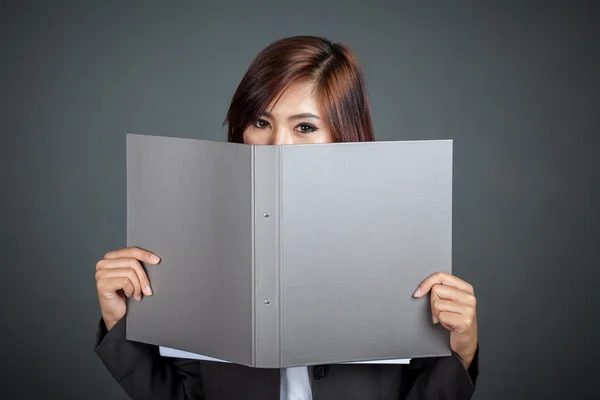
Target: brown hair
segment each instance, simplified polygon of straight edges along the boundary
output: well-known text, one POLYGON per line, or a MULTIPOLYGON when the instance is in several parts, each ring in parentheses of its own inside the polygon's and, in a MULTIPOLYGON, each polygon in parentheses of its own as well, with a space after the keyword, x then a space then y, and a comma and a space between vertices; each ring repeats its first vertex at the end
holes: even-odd
POLYGON ((314 83, 319 100, 326 113, 326 118, 334 137, 334 142, 352 142, 375 141, 363 74, 355 54, 345 45, 331 42, 324 38, 308 36, 297 36, 279 40, 271 44, 258 54, 248 69, 233 96, 224 124, 228 124, 228 142, 243 143, 243 132, 251 124, 255 122, 277 96, 282 94, 292 84, 304 81, 314 83))

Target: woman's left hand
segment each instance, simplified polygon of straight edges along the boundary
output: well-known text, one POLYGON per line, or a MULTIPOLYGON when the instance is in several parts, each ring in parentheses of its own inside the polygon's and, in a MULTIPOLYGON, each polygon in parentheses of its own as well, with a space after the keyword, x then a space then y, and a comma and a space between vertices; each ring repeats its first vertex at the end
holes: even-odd
POLYGON ((475 355, 478 344, 478 338, 476 314, 476 300, 473 287, 468 283, 448 273, 439 272, 430 276, 422 282, 414 293, 414 297, 422 297, 431 291, 430 297, 433 323, 439 323, 451 332, 450 339, 451 349, 457 354, 464 366, 468 369, 475 355))

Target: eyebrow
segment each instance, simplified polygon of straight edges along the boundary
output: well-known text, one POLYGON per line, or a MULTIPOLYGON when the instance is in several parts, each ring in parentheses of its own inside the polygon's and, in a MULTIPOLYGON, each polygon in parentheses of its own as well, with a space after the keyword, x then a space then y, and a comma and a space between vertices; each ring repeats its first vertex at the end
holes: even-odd
MULTIPOLYGON (((302 113, 300 114, 293 115, 289 117, 288 116, 288 120, 301 119, 307 118, 320 119, 320 117, 314 114, 310 113, 302 113)), ((274 119, 273 115, 271 114, 267 111, 266 111, 262 113, 262 115, 272 119, 274 119)))

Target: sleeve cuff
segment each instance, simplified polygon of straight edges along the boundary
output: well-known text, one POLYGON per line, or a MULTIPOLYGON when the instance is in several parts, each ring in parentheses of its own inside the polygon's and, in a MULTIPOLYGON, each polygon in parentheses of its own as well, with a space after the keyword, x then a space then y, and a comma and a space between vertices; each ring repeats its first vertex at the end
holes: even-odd
POLYGON ((101 316, 96 330, 95 349, 98 350, 103 344, 106 340, 111 341, 120 338, 124 338, 126 333, 125 330, 125 318, 123 318, 116 323, 110 331, 108 330, 102 317, 101 316))
POLYGON ((108 332, 108 331, 104 322, 103 318, 101 317, 97 327, 96 330, 96 335, 94 348, 97 348, 102 341, 108 332))
POLYGON ((479 373, 479 343, 478 345, 475 354, 468 369, 465 368, 462 362, 457 354, 453 352, 452 356, 459 363, 469 380, 469 383, 474 391, 476 387, 476 383, 479 373))
POLYGON ((478 345, 475 354, 471 363, 467 371, 470 379, 473 386, 474 387, 476 386, 476 382, 479 374, 479 343, 478 345))
POLYGON ((101 317, 97 329, 95 347, 95 351, 97 355, 113 376, 118 381, 130 374, 135 367, 135 362, 149 350, 143 345, 126 340, 126 321, 124 317, 116 323, 110 330, 107 330, 106 325, 101 317))

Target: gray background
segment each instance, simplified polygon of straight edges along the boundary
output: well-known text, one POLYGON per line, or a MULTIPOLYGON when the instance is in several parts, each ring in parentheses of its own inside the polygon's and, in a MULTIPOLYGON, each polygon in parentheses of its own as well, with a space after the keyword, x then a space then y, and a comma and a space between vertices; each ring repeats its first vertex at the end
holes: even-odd
POLYGON ((340 3, 322 0, 288 5, 278 2, 153 3, 149 2, 2 2, 0 13, 0 71, 2 211, 0 236, 2 277, 0 398, 126 399, 125 395, 93 353, 94 334, 99 315, 94 282, 94 264, 105 252, 125 245, 125 132, 226 140, 220 125, 233 92, 254 55, 272 40, 295 34, 325 35, 353 46, 365 68, 378 140, 451 138, 455 140, 454 270, 475 286, 478 299, 482 373, 475 399, 592 398, 592 323, 598 316, 599 215, 598 130, 599 83, 598 12, 592 2, 438 2, 340 3))

